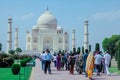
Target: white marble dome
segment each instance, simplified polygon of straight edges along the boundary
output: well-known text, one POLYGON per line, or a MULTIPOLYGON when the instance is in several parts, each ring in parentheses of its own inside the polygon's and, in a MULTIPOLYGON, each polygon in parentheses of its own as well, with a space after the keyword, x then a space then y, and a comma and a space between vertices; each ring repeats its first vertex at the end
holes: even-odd
POLYGON ((38 29, 38 28, 35 24, 32 29, 38 29))
POLYGON ((37 24, 39 28, 44 29, 57 29, 57 21, 55 17, 54 17, 50 11, 45 11, 45 13, 41 15, 38 19, 37 24))

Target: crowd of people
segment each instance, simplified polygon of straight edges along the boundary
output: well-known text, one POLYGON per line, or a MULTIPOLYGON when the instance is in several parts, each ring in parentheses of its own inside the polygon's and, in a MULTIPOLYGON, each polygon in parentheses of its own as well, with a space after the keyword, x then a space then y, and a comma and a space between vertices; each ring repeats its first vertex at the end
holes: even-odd
MULTIPOLYGON (((48 71, 49 74, 51 74, 51 62, 55 63, 54 64, 54 68, 55 66, 56 70, 60 71, 64 70, 68 70, 70 74, 74 74, 74 69, 76 69, 77 70, 79 74, 84 73, 87 78, 88 74, 86 71, 86 62, 89 55, 89 53, 87 49, 86 48, 85 53, 82 54, 78 53, 68 53, 68 52, 61 54, 62 53, 57 53, 51 54, 49 50, 47 49, 46 51, 42 51, 44 52, 39 56, 40 62, 41 60, 42 69, 46 75, 48 71)), ((93 72, 96 72, 96 75, 99 76, 100 76, 100 73, 106 73, 108 75, 110 74, 108 68, 111 60, 111 56, 107 50, 104 54, 100 51, 95 51, 97 52, 93 53, 94 63, 94 68, 93 72)))

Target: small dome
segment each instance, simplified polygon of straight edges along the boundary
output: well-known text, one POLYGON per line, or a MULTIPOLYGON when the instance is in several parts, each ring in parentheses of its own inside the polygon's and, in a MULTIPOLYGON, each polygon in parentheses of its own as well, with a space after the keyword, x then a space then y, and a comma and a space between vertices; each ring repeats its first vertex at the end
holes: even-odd
POLYGON ((58 25, 57 30, 63 30, 63 29, 60 25, 59 27, 58 25))
POLYGON ((32 29, 38 29, 38 28, 35 24, 32 29))
POLYGON ((56 29, 57 27, 57 21, 55 17, 49 12, 51 11, 45 11, 45 13, 41 15, 38 19, 37 24, 39 27, 39 28, 48 29, 46 28, 51 29, 49 28, 53 29, 56 29))
POLYGON ((13 17, 8 17, 9 20, 13 19, 11 18, 13 17))
POLYGON ((88 19, 85 19, 84 22, 87 23, 88 23, 88 19))

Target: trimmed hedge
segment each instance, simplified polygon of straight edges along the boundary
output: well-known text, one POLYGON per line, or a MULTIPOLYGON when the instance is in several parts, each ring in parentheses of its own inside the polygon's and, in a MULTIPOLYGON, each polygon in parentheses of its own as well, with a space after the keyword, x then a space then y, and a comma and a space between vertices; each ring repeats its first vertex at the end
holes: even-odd
POLYGON ((5 57, 7 58, 0 59, 0 67, 11 67, 14 62, 14 59, 10 57, 5 57))
POLYGON ((14 59, 13 59, 9 57, 10 58, 7 58, 8 67, 11 67, 14 62, 14 59))
POLYGON ((120 43, 119 41, 118 52, 118 58, 117 62, 118 66, 118 70, 120 70, 120 43))
POLYGON ((19 74, 21 68, 19 64, 13 64, 11 68, 13 74, 15 75, 19 74))
POLYGON ((25 67, 26 65, 26 61, 22 60, 20 61, 21 67, 25 67))
POLYGON ((24 59, 20 61, 21 66, 24 67, 25 67, 27 62, 28 62, 33 58, 24 58, 24 59))

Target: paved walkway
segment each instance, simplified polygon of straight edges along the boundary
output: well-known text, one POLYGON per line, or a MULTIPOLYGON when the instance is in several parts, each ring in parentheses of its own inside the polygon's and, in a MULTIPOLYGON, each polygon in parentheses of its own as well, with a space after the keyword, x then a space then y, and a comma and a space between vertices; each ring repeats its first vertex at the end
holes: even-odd
MULTIPOLYGON (((75 70, 74 75, 69 74, 69 71, 57 71, 56 68, 53 67, 53 63, 51 66, 52 74, 44 74, 44 73, 41 68, 41 65, 39 59, 36 59, 36 65, 37 66, 33 67, 31 75, 30 80, 90 80, 87 78, 83 76, 85 75, 79 75, 75 70)), ((120 80, 120 76, 116 75, 117 74, 112 74, 109 76, 107 76, 103 74, 100 75, 102 76, 97 76, 93 75, 93 79, 96 80, 120 80)))

